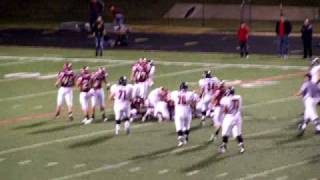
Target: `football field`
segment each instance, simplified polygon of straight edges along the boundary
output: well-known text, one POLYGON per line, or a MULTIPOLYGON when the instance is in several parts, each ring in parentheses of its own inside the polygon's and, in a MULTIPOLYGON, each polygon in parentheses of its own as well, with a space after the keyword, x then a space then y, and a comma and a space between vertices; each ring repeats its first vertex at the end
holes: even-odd
POLYGON ((96 180, 127 179, 137 180, 190 179, 247 180, 254 179, 299 180, 303 179, 310 180, 320 179, 320 136, 314 134, 314 127, 310 124, 304 136, 297 137, 297 122, 301 120, 303 109, 302 100, 294 95, 303 81, 303 76, 308 68, 308 62, 294 57, 284 60, 274 56, 260 55, 253 55, 248 59, 240 59, 238 54, 147 51, 106 51, 103 58, 93 58, 94 52, 90 50, 74 49, 11 47, 0 46, 0 180, 28 179, 39 180, 92 179, 96 180), (197 84, 204 70, 212 70, 214 75, 235 85, 237 94, 241 95, 243 99, 243 134, 246 150, 245 154, 239 154, 236 141, 231 139, 226 154, 219 154, 217 150, 222 138, 209 144, 208 140, 213 130, 209 119, 205 127, 201 127, 199 119, 193 119, 189 144, 181 148, 177 148, 175 128, 173 122, 161 123, 150 121, 143 123, 138 121, 131 124, 132 130, 128 137, 122 130, 119 136, 114 136, 114 127, 112 105, 110 101, 106 99, 109 122, 102 122, 98 113, 96 122, 89 125, 81 125, 82 117, 79 102, 79 89, 74 89, 74 122, 68 122, 65 106, 62 116, 58 119, 53 119, 56 103, 57 89, 54 85, 57 74, 62 68, 65 61, 73 62, 73 68, 77 73, 83 65, 88 65, 92 71, 101 66, 105 66, 109 74, 109 80, 113 85, 121 75, 129 76, 132 64, 140 57, 154 59, 156 64, 155 87, 164 86, 172 90, 178 89, 181 81, 190 82, 190 89, 197 89, 197 84))

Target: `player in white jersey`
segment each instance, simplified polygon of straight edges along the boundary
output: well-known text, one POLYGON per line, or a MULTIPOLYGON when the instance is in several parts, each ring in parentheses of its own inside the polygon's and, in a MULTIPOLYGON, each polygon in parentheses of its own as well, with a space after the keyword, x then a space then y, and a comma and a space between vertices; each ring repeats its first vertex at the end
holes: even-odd
POLYGON ((317 56, 317 58, 313 59, 311 64, 311 68, 310 68, 309 72, 311 76, 311 82, 315 84, 319 81, 320 77, 320 60, 317 56))
POLYGON ((123 76, 119 78, 118 84, 115 84, 111 87, 110 92, 110 100, 114 101, 114 105, 115 121, 116 122, 115 129, 115 134, 118 135, 120 131, 120 127, 121 121, 125 121, 124 126, 126 134, 129 134, 130 130, 130 124, 129 120, 130 116, 130 103, 133 97, 132 96, 132 85, 128 84, 127 83, 127 77, 123 76))
POLYGON ((64 66, 63 71, 59 72, 57 82, 56 80, 55 86, 58 87, 59 87, 57 98, 57 103, 55 117, 57 118, 60 114, 62 108, 63 102, 64 99, 68 107, 68 116, 70 121, 74 120, 73 119, 72 111, 73 103, 73 87, 75 83, 75 75, 73 71, 72 70, 72 64, 68 62, 64 64, 64 66))
POLYGON ((175 108, 175 113, 174 118, 176 130, 178 138, 178 147, 180 147, 186 144, 187 144, 189 137, 190 129, 192 118, 192 110, 195 105, 196 101, 194 92, 188 91, 188 87, 187 83, 183 82, 182 82, 180 86, 180 90, 178 91, 173 91, 170 95, 171 100, 174 102, 175 108))
POLYGON ((320 89, 318 85, 319 84, 307 83, 304 92, 306 94, 305 97, 304 104, 305 108, 304 115, 304 119, 303 123, 299 125, 299 129, 300 131, 299 136, 303 135, 308 123, 311 121, 315 126, 315 128, 316 134, 320 134, 320 120, 317 111, 317 106, 320 101, 320 89))
POLYGON ((168 120, 170 117, 169 112, 167 106, 168 94, 168 90, 162 86, 151 91, 146 101, 147 108, 147 112, 146 113, 143 117, 142 119, 143 123, 149 116, 157 117, 159 121, 162 121, 164 119, 168 120))
POLYGON ((240 147, 240 153, 242 153, 245 151, 243 142, 242 131, 242 118, 241 111, 242 103, 242 99, 240 95, 235 95, 235 91, 233 87, 229 87, 231 88, 227 89, 226 96, 221 99, 221 104, 223 108, 223 110, 225 114, 222 124, 222 139, 223 143, 219 146, 219 149, 220 153, 224 153, 226 151, 229 138, 232 134, 237 139, 239 147, 240 147))
POLYGON ((203 76, 203 78, 199 80, 200 94, 200 100, 197 104, 197 110, 198 108, 201 112, 201 118, 202 126, 203 124, 204 126, 206 117, 209 116, 210 112, 210 103, 212 100, 214 96, 214 91, 215 87, 219 81, 216 77, 212 77, 211 72, 212 71, 204 71, 203 76))

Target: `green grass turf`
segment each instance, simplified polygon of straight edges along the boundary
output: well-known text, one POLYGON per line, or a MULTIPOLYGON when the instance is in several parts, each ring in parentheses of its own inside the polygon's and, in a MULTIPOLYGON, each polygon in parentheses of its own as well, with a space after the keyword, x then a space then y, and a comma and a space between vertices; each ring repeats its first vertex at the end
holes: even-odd
MULTIPOLYGON (((66 121, 65 111, 61 118, 55 121, 50 118, 37 118, 0 126, 0 179, 12 180, 19 179, 50 179, 62 177, 71 177, 71 179, 210 179, 273 179, 281 178, 294 179, 308 179, 320 177, 319 168, 319 136, 313 134, 313 128, 311 124, 303 138, 296 138, 296 123, 300 118, 300 113, 304 110, 299 98, 291 98, 300 85, 303 78, 298 76, 277 80, 277 84, 252 88, 245 88, 237 86, 237 92, 243 97, 244 103, 243 116, 244 114, 243 131, 247 151, 242 156, 238 152, 238 148, 235 141, 231 140, 228 151, 222 155, 218 154, 217 150, 220 140, 213 143, 206 143, 212 131, 209 121, 205 127, 200 128, 198 119, 193 119, 190 143, 182 149, 176 148, 176 137, 173 123, 160 123, 152 122, 142 123, 136 122, 132 124, 132 133, 128 136, 122 134, 117 137, 113 135, 113 115, 109 113, 110 121, 104 124, 99 120, 95 123, 85 126, 80 125, 81 116, 78 100, 78 90, 74 90, 75 121, 71 123, 66 121), (19 162, 31 160, 28 164, 19 166, 19 162), (58 164, 47 167, 50 162, 57 162, 58 164), (196 173, 189 177, 190 172, 196 173)), ((295 57, 285 61, 272 56, 257 55, 251 56, 249 60, 239 59, 237 55, 231 54, 167 52, 143 51, 108 51, 101 62, 94 62, 91 56, 92 52, 88 50, 68 49, 12 47, 0 47, 0 60, 2 56, 59 57, 78 57, 84 59, 74 63, 75 70, 86 64, 93 66, 105 65, 110 72, 110 81, 116 81, 121 74, 129 74, 130 65, 112 66, 118 63, 128 63, 128 60, 135 60, 141 56, 153 58, 158 63, 156 73, 155 86, 166 86, 171 90, 176 89, 181 81, 196 83, 201 76, 202 69, 212 69, 215 75, 222 79, 231 80, 252 80, 267 77, 291 74, 302 70, 294 69, 242 67, 235 64, 251 64, 306 67, 307 63, 295 57), (161 61, 179 62, 203 62, 207 64, 191 64, 187 66, 161 63, 161 61), (224 64, 234 64, 234 67, 220 67, 224 64), (119 60, 121 62, 108 62, 107 59, 119 60)), ((44 80, 28 79, 7 81, 2 75, 19 72, 40 72, 44 74, 55 73, 60 70, 64 60, 58 62, 47 60, 32 62, 16 59, 9 60, 4 58, 0 62, 0 93, 0 121, 33 115, 53 112, 56 100, 56 89, 53 85, 55 79, 44 80), (15 99, 10 98, 38 93, 35 97, 15 99), (21 62, 25 63, 1 66, 2 63, 21 62), (40 95, 44 92, 50 92, 49 94, 40 95)), ((107 106, 110 111, 112 106, 107 99, 107 106)), ((197 87, 192 85, 193 90, 197 87)))

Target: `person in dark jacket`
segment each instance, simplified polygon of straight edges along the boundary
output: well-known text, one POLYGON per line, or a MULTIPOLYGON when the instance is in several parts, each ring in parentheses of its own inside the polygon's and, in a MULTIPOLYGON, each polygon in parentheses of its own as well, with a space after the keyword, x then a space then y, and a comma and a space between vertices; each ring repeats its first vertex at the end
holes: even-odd
POLYGON ((303 44, 304 53, 303 58, 307 58, 307 57, 311 58, 312 56, 312 37, 313 29, 312 25, 309 20, 308 18, 306 19, 305 19, 304 23, 301 29, 301 36, 303 44))
POLYGON ((104 22, 101 16, 99 16, 96 21, 96 22, 93 27, 93 32, 92 37, 95 37, 96 56, 101 56, 103 55, 104 43, 104 37, 106 34, 105 25, 104 27, 104 22))
POLYGON ((289 38, 289 34, 290 34, 292 30, 292 26, 289 20, 285 19, 283 15, 281 15, 279 21, 277 21, 276 26, 275 32, 276 32, 279 42, 279 52, 280 56, 286 59, 288 58, 288 54, 289 38))
POLYGON ((238 28, 238 33, 237 33, 240 49, 240 56, 243 57, 247 58, 249 57, 248 54, 248 42, 249 32, 249 28, 246 24, 246 23, 242 22, 244 23, 241 23, 239 30, 238 28))

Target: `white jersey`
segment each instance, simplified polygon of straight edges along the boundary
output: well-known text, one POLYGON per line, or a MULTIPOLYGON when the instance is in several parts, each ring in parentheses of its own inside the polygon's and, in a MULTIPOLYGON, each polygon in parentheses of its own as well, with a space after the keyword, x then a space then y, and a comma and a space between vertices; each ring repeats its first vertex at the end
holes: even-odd
POLYGON ((152 90, 148 96, 148 99, 151 99, 155 101, 159 101, 160 100, 160 96, 161 88, 157 88, 153 90, 152 90))
POLYGON ((235 115, 239 115, 241 112, 242 103, 242 99, 240 95, 234 95, 230 96, 226 96, 221 99, 221 104, 223 108, 223 110, 226 110, 225 114, 235 115))
POLYGON ((129 104, 131 99, 132 99, 132 86, 131 84, 127 84, 126 86, 119 85, 117 84, 113 84, 110 90, 111 95, 114 96, 114 103, 117 104, 129 104))
POLYGON ((199 80, 199 87, 202 89, 204 94, 202 95, 211 95, 213 94, 214 86, 219 82, 218 78, 214 77, 210 78, 204 78, 199 80))
POLYGON ((183 112, 191 112, 191 105, 195 102, 197 101, 195 93, 190 91, 173 91, 170 96, 171 100, 173 100, 175 105, 175 111, 176 113, 183 112))
POLYGON ((320 66, 320 65, 315 65, 317 66, 312 67, 310 71, 311 78, 311 82, 313 83, 317 83, 318 79, 319 81, 320 66))

